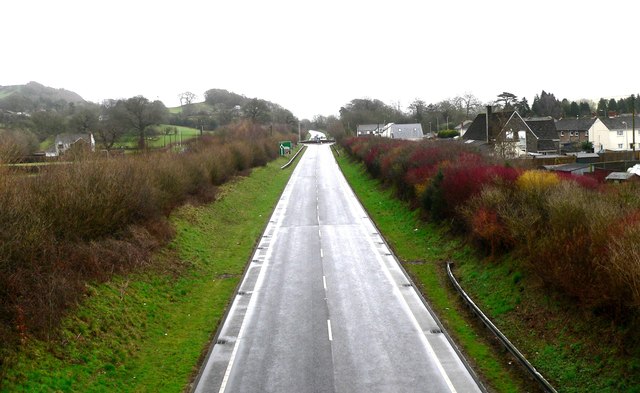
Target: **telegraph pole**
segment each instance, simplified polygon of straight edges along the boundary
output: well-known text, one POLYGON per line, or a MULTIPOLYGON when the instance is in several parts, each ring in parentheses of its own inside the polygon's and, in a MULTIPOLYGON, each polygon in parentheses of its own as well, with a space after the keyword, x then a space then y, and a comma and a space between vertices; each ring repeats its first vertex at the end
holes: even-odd
POLYGON ((632 145, 633 157, 634 162, 636 159, 636 148, 635 127, 636 114, 635 103, 635 94, 632 94, 631 99, 632 97, 632 141, 633 147, 632 145))

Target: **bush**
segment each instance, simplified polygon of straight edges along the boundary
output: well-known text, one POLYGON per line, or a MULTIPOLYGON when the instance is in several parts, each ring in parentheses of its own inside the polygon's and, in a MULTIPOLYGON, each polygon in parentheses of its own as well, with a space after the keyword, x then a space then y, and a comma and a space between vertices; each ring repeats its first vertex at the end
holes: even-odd
POLYGON ((226 141, 221 137, 194 140, 185 153, 175 154, 166 152, 102 159, 89 155, 79 161, 46 167, 38 175, 29 177, 3 171, 0 177, 0 297, 0 341, 14 345, 24 336, 30 334, 46 337, 51 333, 66 310, 82 297, 87 280, 107 280, 114 273, 125 272, 146 262, 151 252, 173 235, 166 217, 174 207, 188 199, 211 200, 215 187, 253 165, 263 165, 278 154, 272 152, 277 146, 273 138, 259 137, 249 140, 226 141))

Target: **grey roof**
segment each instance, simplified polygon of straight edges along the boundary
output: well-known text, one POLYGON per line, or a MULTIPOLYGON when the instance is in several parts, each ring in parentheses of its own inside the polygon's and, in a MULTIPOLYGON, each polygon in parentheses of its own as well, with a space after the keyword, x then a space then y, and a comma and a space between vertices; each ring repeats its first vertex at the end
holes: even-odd
MULTIPOLYGON (((610 130, 617 130, 632 129, 633 123, 632 125, 633 120, 633 116, 620 116, 618 117, 608 118, 610 117, 600 118, 600 119, 607 127, 610 130)), ((636 130, 640 128, 640 117, 636 116, 635 126, 636 130)))
POLYGON ((586 169, 590 167, 590 164, 570 163, 569 164, 549 165, 542 166, 546 169, 549 170, 564 172, 569 172, 580 171, 586 169))
POLYGON ((466 120, 462 122, 463 123, 457 125, 454 129, 459 131, 468 129, 468 127, 472 124, 472 120, 466 120))
POLYGON ((527 125, 538 139, 543 140, 559 140, 556 125, 553 119, 548 118, 546 119, 530 119, 525 121, 527 125))
POLYGON ((577 119, 571 118, 567 118, 555 121, 556 131, 586 131, 590 129, 593 124, 596 120, 596 118, 581 118, 577 119))
MULTIPOLYGON (((487 140, 486 119, 487 119, 486 114, 478 114, 463 136, 463 139, 472 140, 480 140, 485 141, 487 140)), ((489 119, 489 135, 493 138, 501 131, 512 116, 515 111, 505 111, 501 112, 491 112, 489 119)))
POLYGON ((357 132, 368 132, 377 131, 383 125, 379 124, 364 124, 362 125, 357 125, 357 132))
POLYGON ((391 134, 392 134, 394 139, 422 139, 424 136, 421 124, 417 123, 410 124, 389 124, 391 134))
POLYGON ((605 180, 627 180, 637 175, 633 173, 625 172, 613 172, 606 176, 605 180))
POLYGON ((67 145, 73 144, 80 140, 83 140, 88 143, 91 143, 91 134, 57 134, 55 140, 54 145, 56 146, 60 144, 67 145))

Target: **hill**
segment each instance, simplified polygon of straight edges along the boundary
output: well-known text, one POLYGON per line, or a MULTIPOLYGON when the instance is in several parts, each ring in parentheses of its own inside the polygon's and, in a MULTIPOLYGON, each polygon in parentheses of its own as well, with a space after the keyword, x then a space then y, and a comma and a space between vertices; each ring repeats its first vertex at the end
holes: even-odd
POLYGON ((71 103, 76 104, 87 102, 78 94, 65 89, 48 87, 33 81, 23 85, 0 86, 0 109, 10 110, 16 112, 31 112, 42 109, 57 109, 62 108, 71 103))

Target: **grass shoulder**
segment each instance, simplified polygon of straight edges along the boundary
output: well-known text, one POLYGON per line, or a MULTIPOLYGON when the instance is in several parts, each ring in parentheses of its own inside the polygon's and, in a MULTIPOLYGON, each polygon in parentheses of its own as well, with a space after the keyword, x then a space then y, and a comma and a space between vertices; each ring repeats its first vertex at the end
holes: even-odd
POLYGON ((640 392, 640 353, 637 335, 628 331, 630 327, 613 326, 606 318, 580 310, 569 300, 552 291, 533 276, 522 269, 517 255, 507 255, 499 259, 486 258, 478 254, 473 247, 449 235, 447 229, 418 219, 417 212, 411 210, 365 171, 361 165, 341 156, 339 163, 348 180, 408 271, 433 307, 448 330, 492 388, 500 392, 529 390, 530 383, 513 359, 498 347, 491 335, 460 303, 458 296, 450 287, 444 266, 447 260, 455 261, 454 273, 463 287, 480 307, 527 358, 558 390, 564 392, 640 392))
POLYGON ((342 154, 338 159, 339 164, 348 181, 363 205, 382 232, 397 256, 451 335, 461 348, 475 368, 493 389, 499 392, 518 392, 524 390, 520 376, 514 377, 510 365, 504 361, 504 356, 486 339, 481 338, 484 334, 464 309, 456 294, 448 284, 444 267, 448 259, 474 258, 473 254, 459 242, 448 237, 443 229, 420 220, 417 212, 409 209, 407 205, 394 197, 391 190, 381 187, 379 182, 368 175, 360 164, 352 162, 342 154))
POLYGON ((89 285, 87 297, 65 319, 59 336, 48 341, 30 340, 22 347, 6 376, 1 391, 172 392, 183 391, 197 371, 202 357, 228 305, 254 247, 293 169, 279 170, 287 159, 281 158, 263 167, 254 169, 250 176, 237 179, 220 187, 217 200, 211 204, 200 206, 185 205, 170 217, 176 229, 176 238, 152 259, 151 263, 132 274, 117 277, 104 284, 89 285))

